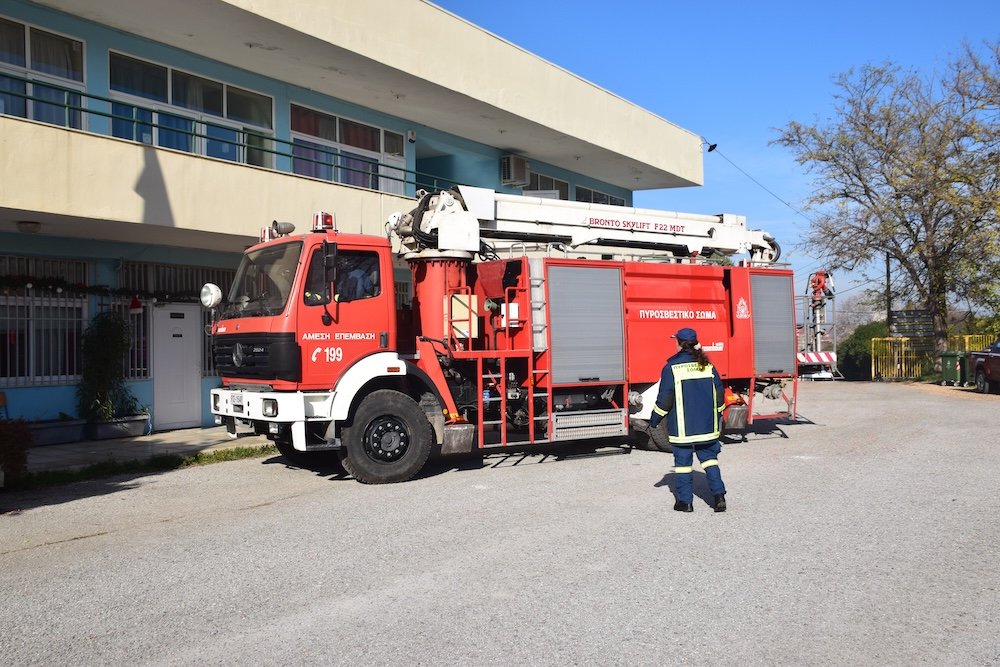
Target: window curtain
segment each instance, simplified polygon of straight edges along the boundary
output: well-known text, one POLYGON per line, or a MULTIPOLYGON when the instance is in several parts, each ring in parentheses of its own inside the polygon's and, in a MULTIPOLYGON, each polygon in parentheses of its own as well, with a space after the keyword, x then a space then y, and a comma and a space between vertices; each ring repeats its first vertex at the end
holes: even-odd
POLYGON ((0 113, 8 115, 18 116, 24 118, 27 112, 26 95, 26 86, 25 82, 0 75, 0 91, 4 91, 15 94, 6 94, 0 92, 0 113))
POLYGON ((78 81, 83 81, 83 61, 82 43, 33 28, 31 32, 31 69, 40 72, 67 79, 78 81))
POLYGON ((110 74, 112 90, 161 102, 167 103, 167 68, 147 64, 137 60, 116 54, 110 54, 110 74))
POLYGON ((339 155, 340 159, 338 173, 338 182, 376 190, 377 162, 369 158, 349 153, 343 152, 339 155))
POLYGON ((297 174, 332 181, 333 177, 333 163, 335 155, 331 150, 321 145, 295 138, 292 149, 293 159, 293 172, 297 174))
POLYGON ((228 85, 227 90, 227 117, 232 120, 251 124, 270 129, 272 128, 271 98, 240 89, 228 85))
POLYGON ((341 134, 340 143, 353 147, 378 153, 381 153, 380 138, 380 129, 346 120, 341 119, 341 134))
POLYGON ((26 67, 25 36, 25 29, 23 25, 0 18, 0 62, 4 62, 17 67, 26 67))
POLYGON ((309 135, 332 142, 337 142, 336 123, 337 118, 298 106, 291 105, 291 131, 309 135))
POLYGON ((82 103, 81 95, 35 82, 32 85, 33 98, 32 115, 33 119, 52 124, 80 129, 82 125, 82 112, 78 110, 82 103), (47 100, 53 103, 42 102, 38 100, 47 100))

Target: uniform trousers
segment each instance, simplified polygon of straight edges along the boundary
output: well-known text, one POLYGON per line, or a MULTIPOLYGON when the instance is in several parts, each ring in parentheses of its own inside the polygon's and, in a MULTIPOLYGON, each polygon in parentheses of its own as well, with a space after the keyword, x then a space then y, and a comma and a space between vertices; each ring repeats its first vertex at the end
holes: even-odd
POLYGON ((710 493, 714 496, 726 493, 718 463, 718 457, 721 451, 721 441, 717 441, 713 443, 688 446, 673 444, 675 481, 676 487, 675 495, 678 501, 689 503, 693 501, 692 481, 693 477, 692 466, 695 454, 701 464, 707 479, 710 493))

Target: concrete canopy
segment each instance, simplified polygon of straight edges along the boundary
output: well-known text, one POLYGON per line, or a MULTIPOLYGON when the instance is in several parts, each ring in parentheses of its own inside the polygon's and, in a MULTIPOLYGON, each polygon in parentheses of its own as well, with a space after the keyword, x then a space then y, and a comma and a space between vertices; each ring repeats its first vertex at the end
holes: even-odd
POLYGON ((361 2, 354 0, 171 0, 34 0, 38 4, 385 113, 632 190, 700 185, 703 181, 701 138, 424 0, 361 2))

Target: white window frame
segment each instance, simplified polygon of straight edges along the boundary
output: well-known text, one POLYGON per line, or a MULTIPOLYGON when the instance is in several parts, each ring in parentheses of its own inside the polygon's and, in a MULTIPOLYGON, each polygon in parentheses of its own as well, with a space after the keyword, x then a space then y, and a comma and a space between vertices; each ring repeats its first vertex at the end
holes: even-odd
POLYGON ((293 147, 296 139, 309 142, 328 150, 337 157, 335 164, 331 165, 333 170, 332 182, 348 186, 359 187, 392 194, 403 194, 406 185, 399 179, 405 176, 406 158, 405 132, 401 132, 355 118, 331 112, 312 105, 300 103, 293 100, 289 104, 289 111, 294 106, 335 118, 338 141, 332 141, 297 131, 289 131, 293 147), (380 134, 379 141, 382 152, 377 152, 359 148, 340 141, 342 120, 351 122, 377 129, 380 134), (349 175, 355 173, 340 166, 345 153, 363 158, 373 160, 378 168, 371 173, 371 181, 377 184, 376 188, 354 185, 341 179, 341 171, 349 175), (387 131, 403 137, 403 153, 399 155, 385 152, 385 135, 387 131), (384 178, 386 175, 394 178, 384 178))
MULTIPOLYGON (((75 36, 43 26, 0 14, 0 18, 24 26, 25 66, 21 67, 5 62, 0 62, 0 74, 8 73, 28 81, 25 94, 30 97, 34 97, 33 84, 52 85, 81 93, 81 106, 83 106, 83 98, 86 94, 86 66, 87 54, 86 41, 75 36), (32 28, 80 43, 81 47, 81 80, 64 78, 32 69, 31 52, 31 32, 32 28)), ((46 103, 26 98, 25 118, 42 122, 47 122, 35 118, 35 105, 46 103)), ((61 127, 83 130, 87 129, 88 114, 80 110, 80 127, 71 125, 68 121, 61 127)), ((6 110, 2 114, 11 115, 6 110)), ((58 106, 56 103, 48 103, 58 106)))
MULTIPOLYGON (((562 185, 565 190, 568 201, 570 191, 569 182, 549 175, 531 170, 529 179, 536 179, 537 188, 531 189, 531 182, 523 188, 523 192, 529 193, 535 191, 547 192, 550 191, 560 192, 558 185, 562 185), (542 179, 547 179, 551 182, 548 187, 538 181, 542 179)), ((556 198, 562 199, 560 196, 556 198)))
POLYGON ((593 201, 593 194, 598 194, 603 195, 608 198, 609 201, 602 205, 627 206, 627 200, 623 197, 618 196, 585 186, 576 185, 574 194, 577 202, 592 203, 599 203, 593 201), (590 200, 583 200, 579 199, 580 190, 585 190, 592 193, 590 200), (617 203, 610 200, 617 200, 622 203, 617 203))
POLYGON ((164 102, 111 89, 109 95, 113 102, 151 110, 155 114, 151 122, 153 132, 150 143, 138 138, 132 140, 163 148, 171 148, 160 145, 160 113, 194 121, 191 154, 251 166, 273 168, 274 156, 269 153, 264 165, 248 163, 247 131, 274 140, 274 128, 228 118, 228 91, 230 87, 253 93, 270 100, 271 123, 273 127, 276 106, 274 97, 263 92, 215 78, 114 49, 108 49, 108 68, 110 72, 112 54, 166 69, 166 96, 168 101, 164 102), (214 82, 223 85, 223 117, 172 104, 173 94, 173 75, 174 71, 214 82), (238 154, 235 160, 209 156, 207 152, 210 139, 207 135, 207 125, 213 125, 238 131, 237 148, 238 154))

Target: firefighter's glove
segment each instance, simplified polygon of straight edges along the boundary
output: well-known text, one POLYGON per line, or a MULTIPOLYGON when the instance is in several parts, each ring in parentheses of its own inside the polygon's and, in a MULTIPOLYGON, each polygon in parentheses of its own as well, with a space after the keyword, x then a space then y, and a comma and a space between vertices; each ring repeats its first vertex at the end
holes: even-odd
POLYGON ((650 429, 654 429, 658 427, 663 417, 658 413, 654 411, 651 415, 649 421, 649 425, 650 429))

